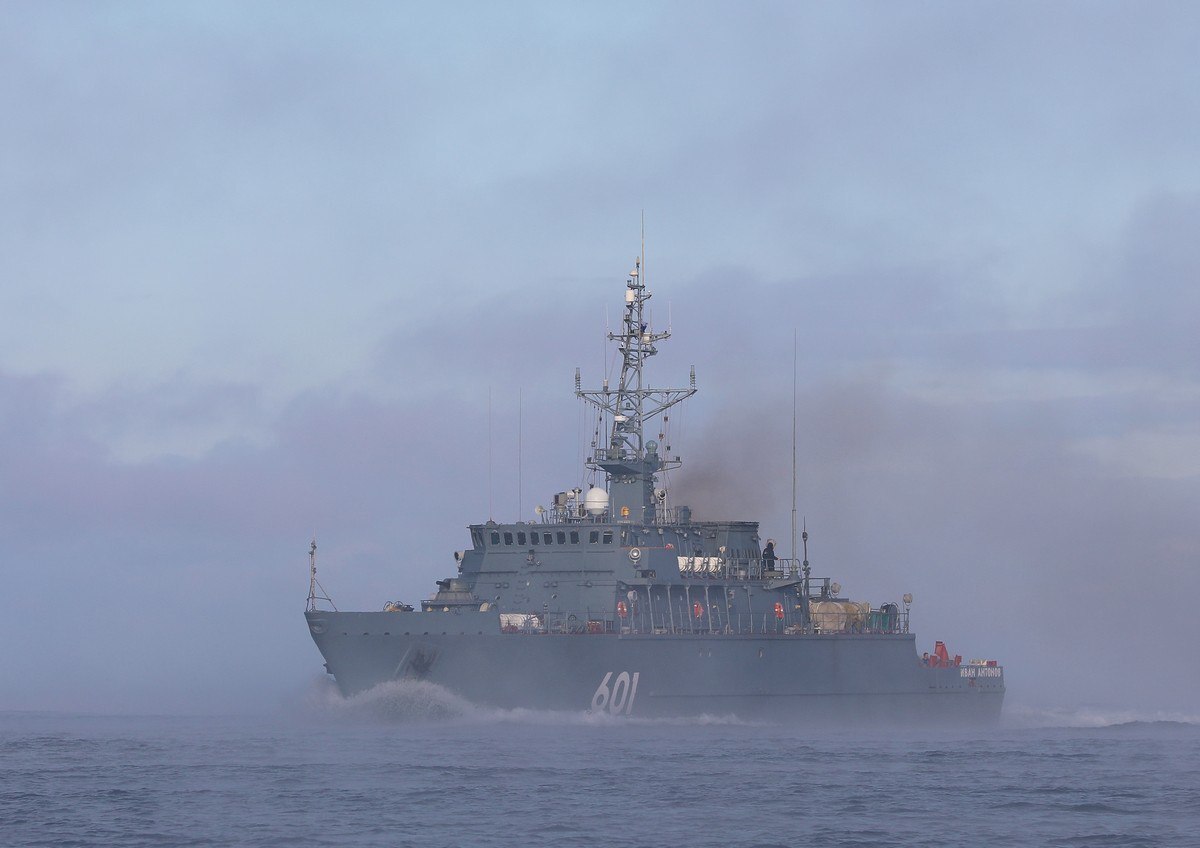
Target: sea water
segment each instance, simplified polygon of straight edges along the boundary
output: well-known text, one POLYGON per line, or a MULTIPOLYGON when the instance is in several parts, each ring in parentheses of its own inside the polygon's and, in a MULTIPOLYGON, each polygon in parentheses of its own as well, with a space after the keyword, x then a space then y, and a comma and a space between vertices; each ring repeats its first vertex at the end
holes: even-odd
POLYGON ((1099 715, 1009 717, 999 728, 973 731, 830 730, 806 727, 803 721, 752 724, 727 715, 675 721, 476 708, 428 684, 396 682, 349 700, 323 688, 278 715, 249 717, 117 717, 31 713, 0 713, 0 846, 598 846, 1200 846, 1200 724, 1187 721, 1132 721, 1099 715))

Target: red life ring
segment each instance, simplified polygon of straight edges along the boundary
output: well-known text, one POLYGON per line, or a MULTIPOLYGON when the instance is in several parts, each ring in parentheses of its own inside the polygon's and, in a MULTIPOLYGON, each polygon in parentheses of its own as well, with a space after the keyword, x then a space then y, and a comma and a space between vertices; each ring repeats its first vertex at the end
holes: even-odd
POLYGON ((693 607, 694 617, 698 619, 703 618, 704 608, 699 602, 696 602, 693 607))
POLYGON ((619 617, 623 618, 627 617, 627 607, 624 601, 618 601, 617 608, 617 612, 619 617))
POLYGON ((784 608, 782 602, 776 602, 774 606, 775 613, 775 617, 780 620, 784 619, 784 608))

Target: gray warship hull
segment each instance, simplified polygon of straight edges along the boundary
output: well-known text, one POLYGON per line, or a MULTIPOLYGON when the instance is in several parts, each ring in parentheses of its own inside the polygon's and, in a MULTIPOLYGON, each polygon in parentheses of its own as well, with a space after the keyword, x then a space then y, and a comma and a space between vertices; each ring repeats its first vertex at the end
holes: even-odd
POLYGON ((1004 691, 1003 668, 963 664, 931 669, 917 656, 913 634, 674 634, 504 633, 496 613, 308 612, 309 628, 343 694, 351 696, 391 680, 421 680, 438 684, 476 704, 494 707, 596 712, 643 717, 714 715, 830 723, 933 724, 989 724, 999 719, 1004 691))
POLYGON ((674 507, 666 473, 683 463, 672 451, 668 409, 696 393, 694 368, 687 388, 651 388, 643 367, 671 332, 654 330, 647 304, 650 298, 640 261, 627 278, 620 328, 606 334, 622 358, 619 378, 585 390, 577 369, 574 394, 596 411, 582 485, 556 493, 530 517, 469 525, 471 547, 454 553, 458 573, 437 582, 438 591, 419 607, 390 601, 381 612, 338 612, 316 579, 316 541, 310 548, 309 630, 343 693, 349 696, 396 679, 429 681, 481 705, 649 716, 714 714, 811 720, 894 722, 991 722, 998 718, 1004 692, 1004 672, 996 661, 952 658, 942 642, 920 658, 908 626, 912 594, 876 605, 843 595, 839 582, 811 575, 805 529, 800 557, 793 493, 791 555, 782 558, 754 521, 699 519, 686 504, 674 507), (658 418, 657 438, 649 438, 646 427, 658 418))

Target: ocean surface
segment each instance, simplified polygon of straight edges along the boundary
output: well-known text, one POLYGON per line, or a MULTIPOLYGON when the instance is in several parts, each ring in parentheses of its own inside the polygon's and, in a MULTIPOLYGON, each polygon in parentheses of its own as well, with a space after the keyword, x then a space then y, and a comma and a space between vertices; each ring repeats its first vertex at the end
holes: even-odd
POLYGON ((0 845, 9 846, 690 846, 1200 846, 1200 723, 1138 720, 1082 713, 1008 716, 1001 727, 984 731, 823 730, 796 724, 745 723, 730 715, 675 721, 644 721, 577 714, 482 710, 425 683, 396 683, 347 701, 323 686, 277 716, 233 717, 106 716, 0 712, 0 845))

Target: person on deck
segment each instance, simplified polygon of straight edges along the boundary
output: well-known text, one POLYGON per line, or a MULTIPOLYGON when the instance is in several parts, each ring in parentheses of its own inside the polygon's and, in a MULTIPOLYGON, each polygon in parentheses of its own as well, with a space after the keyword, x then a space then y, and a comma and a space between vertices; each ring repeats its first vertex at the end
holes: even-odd
POLYGON ((775 542, 773 539, 768 539, 767 543, 762 552, 762 559, 764 571, 774 571, 776 563, 775 542))

